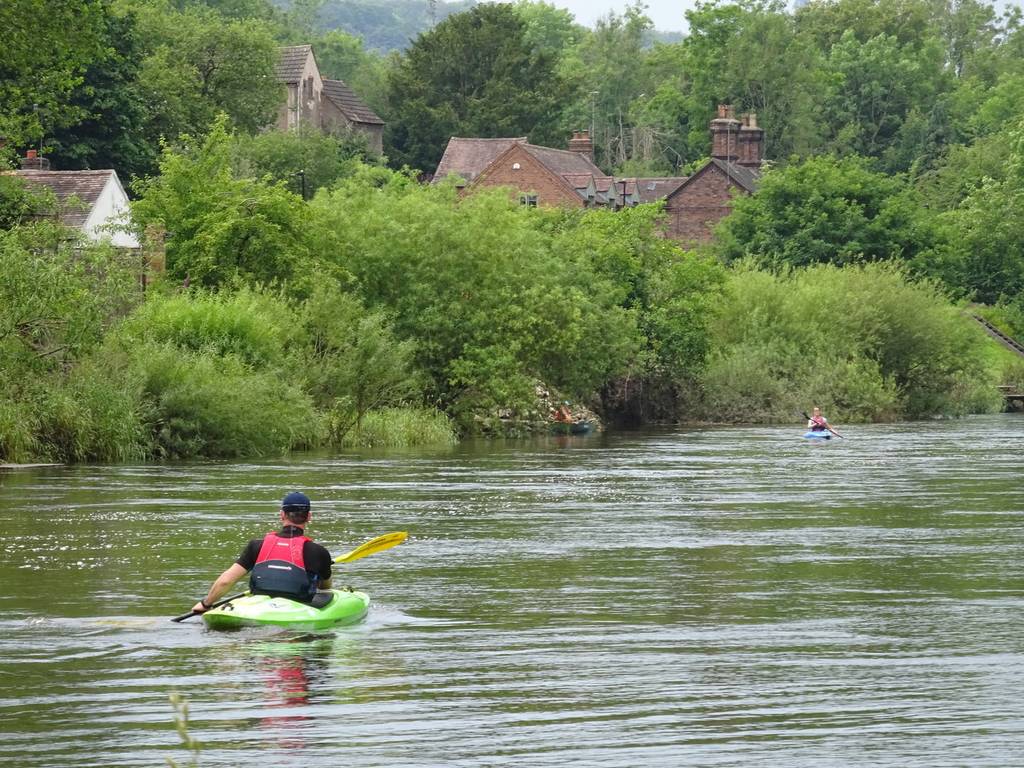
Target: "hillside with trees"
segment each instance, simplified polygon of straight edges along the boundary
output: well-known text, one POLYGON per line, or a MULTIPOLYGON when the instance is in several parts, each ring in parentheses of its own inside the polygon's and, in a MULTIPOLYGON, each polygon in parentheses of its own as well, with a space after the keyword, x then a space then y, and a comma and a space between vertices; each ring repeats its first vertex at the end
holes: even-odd
POLYGON ((0 7, 0 157, 12 168, 28 148, 40 151, 61 169, 114 168, 131 191, 134 232, 165 232, 163 273, 150 271, 143 293, 139 257, 86 241, 54 222, 54 201, 16 176, 0 177, 0 458, 74 461, 271 454, 308 447, 450 441, 459 436, 523 434, 546 429, 550 398, 589 407, 609 422, 783 422, 812 400, 843 421, 900 419, 990 411, 1003 406, 996 385, 1024 385, 1024 364, 989 342, 965 310, 983 315, 1007 333, 1024 337, 1024 241, 1019 233, 1024 193, 1024 38, 1017 8, 1002 16, 981 0, 815 0, 793 13, 776 2, 708 2, 687 13, 690 31, 683 40, 656 42, 641 4, 608 16, 590 30, 547 3, 484 4, 437 19, 398 54, 380 55, 366 40, 320 24, 320 2, 276 6, 264 0, 11 0, 0 7), (528 208, 499 190, 463 197, 449 184, 423 185, 450 136, 523 136, 559 148, 575 128, 592 127, 598 164, 622 175, 682 175, 709 155, 708 123, 720 102, 755 113, 765 130, 767 161, 755 194, 736 199, 710 245, 691 252, 660 236, 658 203, 619 211, 528 208), (267 132, 284 94, 274 75, 278 46, 310 42, 325 76, 345 80, 387 122, 385 158, 370 157, 358 141, 313 131, 267 132))

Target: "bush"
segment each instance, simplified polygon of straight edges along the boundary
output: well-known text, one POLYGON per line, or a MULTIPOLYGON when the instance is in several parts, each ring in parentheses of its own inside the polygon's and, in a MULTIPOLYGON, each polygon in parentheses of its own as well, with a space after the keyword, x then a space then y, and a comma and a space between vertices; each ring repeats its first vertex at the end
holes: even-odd
POLYGON ((293 333, 293 312, 285 302, 268 294, 246 288, 233 293, 208 293, 200 290, 187 293, 167 296, 154 295, 120 327, 119 336, 127 343, 150 341, 169 344, 194 352, 207 351, 215 355, 234 355, 253 367, 279 366, 284 359, 286 346, 293 333))
POLYGON ((341 441, 341 445, 347 447, 388 447, 392 448, 437 445, 451 445, 457 442, 456 432, 450 419, 443 412, 427 408, 386 408, 367 413, 358 428, 347 431, 341 441))
POLYGON ((703 388, 704 417, 724 421, 787 420, 816 403, 838 420, 874 420, 996 410, 995 370, 986 355, 981 330, 948 301, 933 283, 911 281, 902 267, 876 264, 844 268, 825 265, 774 275, 744 267, 731 274, 721 311, 713 324, 713 355, 700 383, 703 388))
POLYGON ((88 361, 72 371, 63 387, 49 391, 39 407, 39 442, 42 452, 49 458, 63 462, 98 461, 127 461, 143 459, 149 454, 149 446, 141 416, 141 382, 129 371, 108 369, 100 359, 88 361))
POLYGON ((169 345, 151 344, 133 350, 134 364, 143 377, 143 388, 154 451, 158 456, 170 458, 278 455, 292 449, 317 445, 322 437, 321 423, 309 396, 275 372, 254 370, 235 355, 217 356, 209 352, 193 352, 169 345))

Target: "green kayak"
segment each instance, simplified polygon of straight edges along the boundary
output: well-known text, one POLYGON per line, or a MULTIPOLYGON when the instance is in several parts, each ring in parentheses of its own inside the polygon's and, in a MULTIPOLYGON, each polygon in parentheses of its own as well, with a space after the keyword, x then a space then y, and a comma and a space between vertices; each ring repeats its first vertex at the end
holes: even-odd
POLYGON ((212 629, 235 629, 247 626, 274 626, 305 630, 318 630, 358 622, 365 616, 368 610, 370 599, 366 593, 349 590, 330 590, 320 592, 312 605, 284 598, 264 595, 245 595, 202 614, 203 621, 212 629))

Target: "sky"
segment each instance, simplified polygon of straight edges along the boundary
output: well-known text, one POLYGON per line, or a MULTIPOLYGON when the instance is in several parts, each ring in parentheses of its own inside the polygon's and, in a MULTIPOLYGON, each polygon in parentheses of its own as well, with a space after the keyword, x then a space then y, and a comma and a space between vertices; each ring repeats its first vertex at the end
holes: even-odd
MULTIPOLYGON (((684 12, 695 5, 695 0, 646 0, 647 14, 652 20, 657 31, 683 31, 686 27, 684 12)), ((621 15, 628 4, 627 0, 546 0, 555 6, 569 10, 575 17, 577 22, 591 27, 599 17, 605 16, 612 10, 621 15)))
MULTIPOLYGON (((653 20, 655 29, 659 31, 686 31, 684 12, 694 6, 696 0, 644 0, 647 7, 647 15, 653 20)), ((580 24, 592 26, 599 17, 605 16, 612 10, 621 15, 628 4, 628 0, 546 0, 556 6, 569 10, 580 24)), ((995 0, 994 5, 1001 11, 1008 5, 1022 5, 1021 0, 995 0)), ((789 7, 793 2, 788 2, 789 7)))

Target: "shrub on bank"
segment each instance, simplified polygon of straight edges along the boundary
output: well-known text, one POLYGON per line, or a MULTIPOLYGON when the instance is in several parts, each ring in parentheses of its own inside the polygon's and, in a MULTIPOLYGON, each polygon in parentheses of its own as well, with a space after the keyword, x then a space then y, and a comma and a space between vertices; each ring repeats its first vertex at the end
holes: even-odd
POLYGON ((281 364, 286 356, 285 348, 292 333, 292 311, 286 303, 270 294, 243 287, 235 292, 210 293, 199 291, 169 295, 151 295, 148 301, 123 323, 117 333, 126 344, 144 340, 169 344, 194 352, 207 351, 217 356, 234 355, 251 365, 261 367, 281 364))
POLYGON ((83 364, 115 321, 139 300, 137 266, 132 259, 111 248, 78 242, 72 232, 47 221, 0 232, 0 451, 0 460, 21 462, 102 460, 139 455, 137 414, 131 384, 83 364))
POLYGON ((149 344, 132 351, 133 365, 141 375, 153 450, 157 456, 168 458, 257 456, 280 454, 292 449, 318 445, 322 437, 322 424, 309 396, 277 371, 255 371, 237 356, 188 351, 169 345, 149 344))
POLYGON ((452 421, 446 414, 431 408, 394 407, 371 411, 364 416, 359 426, 345 432, 340 441, 340 445, 346 447, 401 448, 419 446, 441 446, 455 444, 458 439, 452 421))
POLYGON ((993 368, 985 356, 982 332, 931 283, 912 281, 902 267, 874 264, 845 268, 823 265, 773 275, 744 266, 731 273, 719 315, 714 322, 711 361, 701 380, 704 418, 721 421, 761 421, 788 420, 815 403, 843 420, 880 420, 998 410, 993 368))

